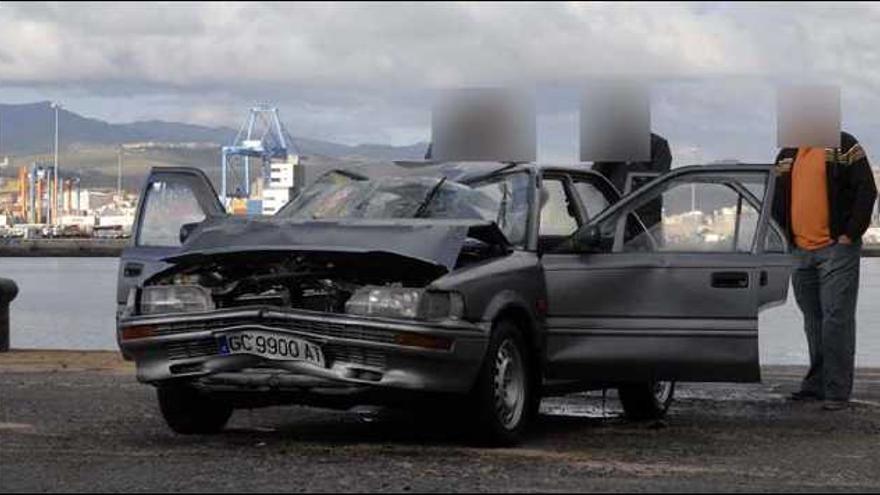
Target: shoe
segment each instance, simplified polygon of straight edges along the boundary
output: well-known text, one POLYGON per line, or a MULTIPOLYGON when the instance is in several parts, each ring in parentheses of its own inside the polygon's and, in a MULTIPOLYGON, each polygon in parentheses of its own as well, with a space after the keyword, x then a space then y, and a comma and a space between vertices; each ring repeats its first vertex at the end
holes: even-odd
POLYGON ((806 390, 800 390, 789 395, 789 399, 795 401, 804 401, 821 400, 822 398, 820 395, 814 392, 806 390))
POLYGON ((848 407, 849 402, 845 400, 825 400, 822 406, 822 409, 828 411, 837 411, 845 409, 848 407))

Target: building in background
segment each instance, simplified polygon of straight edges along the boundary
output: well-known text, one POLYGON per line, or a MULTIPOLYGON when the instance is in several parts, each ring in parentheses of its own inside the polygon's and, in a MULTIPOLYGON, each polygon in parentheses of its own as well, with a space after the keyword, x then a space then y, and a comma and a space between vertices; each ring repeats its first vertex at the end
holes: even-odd
POLYGON ((263 184, 262 193, 262 215, 273 215, 291 200, 292 194, 298 183, 298 176, 301 176, 299 155, 289 155, 288 159, 283 162, 272 162, 270 168, 270 175, 267 181, 263 184))

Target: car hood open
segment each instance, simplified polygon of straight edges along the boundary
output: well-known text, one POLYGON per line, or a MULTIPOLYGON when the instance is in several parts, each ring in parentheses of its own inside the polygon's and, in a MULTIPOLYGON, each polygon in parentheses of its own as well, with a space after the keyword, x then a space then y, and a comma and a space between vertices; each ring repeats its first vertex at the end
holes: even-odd
POLYGON ((304 221, 276 218, 221 217, 207 220, 198 226, 189 236, 179 251, 165 260, 171 262, 197 262, 199 258, 246 251, 250 252, 267 251, 373 253, 383 253, 397 255, 431 264, 449 271, 453 270, 464 243, 470 238, 508 250, 510 246, 504 235, 493 222, 465 220, 413 219, 376 220, 346 219, 304 221))

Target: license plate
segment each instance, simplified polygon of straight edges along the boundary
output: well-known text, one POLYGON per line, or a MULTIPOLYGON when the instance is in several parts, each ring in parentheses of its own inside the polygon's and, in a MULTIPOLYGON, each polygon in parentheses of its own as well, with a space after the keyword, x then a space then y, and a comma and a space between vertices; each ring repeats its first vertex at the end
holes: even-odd
POLYGON ((291 361, 302 361, 325 368, 325 359, 320 346, 302 339, 277 333, 254 330, 245 331, 229 332, 219 336, 219 351, 221 355, 247 354, 254 355, 274 360, 291 361))

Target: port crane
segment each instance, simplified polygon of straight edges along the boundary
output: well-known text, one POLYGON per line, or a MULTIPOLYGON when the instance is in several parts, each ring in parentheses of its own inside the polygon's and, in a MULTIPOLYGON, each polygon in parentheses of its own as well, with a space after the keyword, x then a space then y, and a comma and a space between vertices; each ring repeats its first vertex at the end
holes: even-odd
POLYGON ((220 198, 225 206, 228 197, 250 198, 250 158, 260 159, 263 180, 268 181, 272 160, 286 161, 294 142, 281 121, 277 107, 260 105, 250 108, 247 118, 239 130, 232 144, 221 148, 221 164, 222 168, 220 198))

